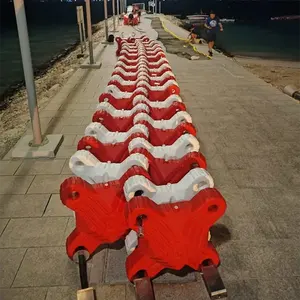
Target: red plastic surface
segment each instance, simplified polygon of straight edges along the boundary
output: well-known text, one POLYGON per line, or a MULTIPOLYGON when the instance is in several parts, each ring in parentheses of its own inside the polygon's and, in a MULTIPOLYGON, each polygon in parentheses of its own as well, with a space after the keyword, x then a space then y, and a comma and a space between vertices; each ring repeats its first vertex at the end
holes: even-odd
POLYGON ((139 216, 143 216, 143 230, 144 236, 139 238, 138 243, 138 247, 127 258, 126 264, 127 276, 132 282, 139 271, 145 271, 146 275, 153 278, 166 268, 176 270, 180 270, 186 265, 198 271, 204 261, 209 261, 217 266, 219 263, 219 257, 213 246, 208 240, 208 233, 211 226, 224 214, 226 207, 225 201, 219 192, 214 189, 207 189, 200 191, 191 201, 169 204, 158 205, 149 199, 144 197, 134 197, 128 204, 126 208, 126 212, 130 228, 138 232, 138 225, 137 220, 139 216))
POLYGON ((143 124, 148 127, 149 132, 149 136, 148 141, 154 146, 171 145, 180 137, 184 134, 188 133, 193 135, 196 136, 196 130, 192 123, 182 123, 178 125, 175 129, 169 129, 167 130, 154 128, 150 123, 144 120, 143 121, 139 121, 138 124, 143 124))
POLYGON ((139 137, 147 139, 145 135, 141 133, 134 133, 124 142, 120 143, 110 144, 104 144, 95 138, 90 136, 83 137, 79 142, 77 148, 79 150, 86 150, 93 154, 96 158, 102 162, 110 161, 114 163, 120 163, 129 156, 128 147, 131 140, 139 137))
POLYGON ((120 180, 109 182, 110 183, 90 185, 80 178, 74 177, 66 179, 61 185, 60 190, 60 194, 63 204, 75 212, 76 220, 76 227, 67 239, 66 246, 68 256, 72 259, 75 253, 78 249, 83 248, 91 255, 102 244, 112 243, 125 236, 128 232, 127 220, 124 213, 126 202, 124 197, 123 188, 124 182, 130 177, 134 175, 142 175, 148 178, 146 171, 141 168, 133 167, 126 172, 120 180))
POLYGON ((149 167, 148 172, 150 175, 151 181, 156 185, 165 185, 169 183, 173 184, 178 182, 191 170, 195 168, 200 168, 207 169, 206 159, 201 153, 197 152, 192 152, 187 154, 180 159, 176 159, 166 160, 153 157, 146 149, 136 148, 129 154, 136 153, 140 153, 144 155, 148 158, 149 163, 149 167))

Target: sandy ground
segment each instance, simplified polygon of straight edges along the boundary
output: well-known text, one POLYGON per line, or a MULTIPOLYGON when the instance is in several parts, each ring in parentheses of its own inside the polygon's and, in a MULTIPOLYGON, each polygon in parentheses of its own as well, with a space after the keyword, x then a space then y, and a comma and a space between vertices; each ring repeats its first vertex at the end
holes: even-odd
POLYGON ((286 86, 292 84, 300 89, 300 62, 281 61, 271 60, 267 60, 255 58, 235 58, 236 61, 241 64, 246 68, 267 82, 275 86, 281 90, 286 86))
MULTIPOLYGON (((10 103, 9 107, 2 111, 0 111, 0 159, 2 159, 9 149, 13 147, 14 145, 25 132, 29 122, 30 121, 27 103, 26 89, 23 88, 10 97, 10 103)), ((78 68, 85 58, 78 59, 77 55, 81 53, 79 45, 74 51, 54 64, 51 69, 49 69, 47 73, 40 77, 35 78, 36 89, 39 108, 45 107, 51 99, 60 89, 78 68)), ((93 26, 98 30, 93 36, 94 48, 101 41, 105 35, 104 30, 104 24, 103 21, 93 26)), ((112 19, 109 19, 109 26, 112 27, 112 19)))

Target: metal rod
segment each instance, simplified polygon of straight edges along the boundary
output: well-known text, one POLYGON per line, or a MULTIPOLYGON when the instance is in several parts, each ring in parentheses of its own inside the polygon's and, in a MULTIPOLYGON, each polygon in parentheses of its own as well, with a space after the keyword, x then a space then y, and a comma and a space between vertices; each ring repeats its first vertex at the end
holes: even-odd
POLYGON ((86 0, 86 9, 87 25, 88 35, 89 53, 90 63, 91 65, 94 64, 93 49, 92 32, 91 15, 91 13, 90 0, 86 0))
POLYGON ((159 1, 159 12, 161 15, 161 9, 162 3, 163 2, 159 1))
POLYGON ((157 0, 155 0, 155 14, 157 14, 157 0))
POLYGON ((87 272, 87 265, 86 260, 84 255, 80 254, 78 255, 79 267, 79 271, 81 287, 83 289, 85 289, 89 287, 87 272))
POLYGON ((115 0, 112 0, 112 5, 113 19, 113 29, 115 33, 116 31, 116 17, 115 4, 115 0))
POLYGON ((78 7, 76 8, 77 12, 77 20, 79 29, 80 41, 81 52, 83 55, 84 50, 83 39, 82 31, 81 20, 81 11, 80 7, 78 7))
POLYGON ((108 40, 108 19, 107 21, 108 15, 107 4, 107 0, 104 0, 104 13, 105 29, 105 36, 107 42, 108 40))
POLYGON ((119 0, 117 0, 117 21, 118 27, 120 24, 120 4, 119 0))
POLYGON ((80 9, 82 24, 82 29, 83 33, 84 47, 86 51, 86 33, 85 24, 84 15, 83 6, 79 7, 82 9, 80 9))
POLYGON ((14 0, 14 6, 18 31, 22 62, 25 81, 28 99, 28 104, 30 115, 32 127, 33 135, 33 145, 42 145, 42 138, 38 107, 37 102, 36 93, 32 63, 28 33, 27 23, 25 9, 23 0, 14 0))

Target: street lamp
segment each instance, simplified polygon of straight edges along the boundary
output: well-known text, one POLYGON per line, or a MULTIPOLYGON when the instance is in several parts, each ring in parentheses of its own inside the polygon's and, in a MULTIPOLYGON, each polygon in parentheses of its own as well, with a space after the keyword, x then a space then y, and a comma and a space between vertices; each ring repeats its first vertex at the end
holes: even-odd
POLYGON ((21 53, 23 69, 28 101, 28 105, 32 127, 33 139, 31 135, 24 135, 18 142, 11 154, 12 158, 24 158, 47 157, 54 157, 61 143, 63 137, 61 134, 55 135, 48 135, 44 138, 42 137, 39 114, 34 77, 28 32, 26 16, 24 4, 24 0, 14 0, 14 6, 21 53))
POLYGON ((33 137, 33 145, 42 145, 42 138, 38 107, 37 102, 33 71, 31 54, 28 33, 27 23, 25 9, 23 0, 14 0, 14 6, 18 31, 22 62, 24 74, 27 93, 28 99, 28 104, 30 115, 32 127, 33 137))

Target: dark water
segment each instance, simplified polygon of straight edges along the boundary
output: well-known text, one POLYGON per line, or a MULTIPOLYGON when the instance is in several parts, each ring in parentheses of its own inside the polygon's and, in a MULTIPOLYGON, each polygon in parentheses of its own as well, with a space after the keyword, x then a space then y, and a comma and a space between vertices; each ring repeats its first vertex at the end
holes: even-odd
MULTIPOLYGON (((64 51, 70 48, 79 41, 79 36, 76 15, 76 4, 72 3, 64 3, 54 4, 42 3, 26 4, 26 11, 33 64, 36 71, 45 67, 47 63, 64 51)), ((13 4, 11 3, 6 5, 1 5, 1 9, 0 54, 0 96, 12 86, 23 80, 23 73, 18 36, 15 20, 13 4)), ((92 4, 92 23, 96 23, 103 20, 103 3, 97 2, 92 4)), ((112 9, 109 6, 109 15, 112 9)), ((83 5, 82 2, 77 5, 83 5)))
POLYGON ((224 32, 218 34, 217 41, 217 46, 233 55, 252 56, 270 59, 280 59, 300 61, 300 20, 288 20, 286 21, 271 21, 258 24, 242 23, 224 24, 224 32))

